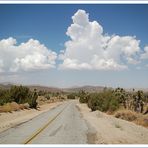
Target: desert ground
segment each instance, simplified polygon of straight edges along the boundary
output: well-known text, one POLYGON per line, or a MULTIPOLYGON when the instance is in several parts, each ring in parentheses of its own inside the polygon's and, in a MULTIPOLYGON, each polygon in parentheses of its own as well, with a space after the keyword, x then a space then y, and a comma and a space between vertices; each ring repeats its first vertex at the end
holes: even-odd
POLYGON ((47 104, 42 105, 38 110, 33 109, 27 110, 17 111, 10 113, 1 113, 0 116, 0 143, 3 144, 148 144, 148 129, 144 127, 137 125, 134 123, 122 120, 98 111, 93 112, 88 108, 86 104, 80 104, 78 100, 69 100, 71 101, 66 101, 47 104))

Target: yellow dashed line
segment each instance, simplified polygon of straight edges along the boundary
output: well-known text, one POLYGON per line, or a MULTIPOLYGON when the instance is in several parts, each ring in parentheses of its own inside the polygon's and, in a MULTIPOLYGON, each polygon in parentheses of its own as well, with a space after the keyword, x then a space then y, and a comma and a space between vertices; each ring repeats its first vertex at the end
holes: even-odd
POLYGON ((24 141, 23 144, 27 144, 31 143, 32 140, 37 136, 46 128, 47 128, 47 126, 51 123, 63 112, 66 107, 65 108, 61 110, 58 114, 48 121, 45 125, 40 128, 26 140, 25 139, 25 143, 24 141))

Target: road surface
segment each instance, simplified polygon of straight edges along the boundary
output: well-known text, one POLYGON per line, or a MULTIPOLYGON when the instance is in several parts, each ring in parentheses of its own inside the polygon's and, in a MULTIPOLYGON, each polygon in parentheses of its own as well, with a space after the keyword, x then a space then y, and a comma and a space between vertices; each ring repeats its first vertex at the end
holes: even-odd
POLYGON ((47 112, 43 113, 32 119, 27 122, 21 124, 7 130, 1 133, 0 134, 0 143, 3 144, 82 144, 93 143, 93 139, 91 139, 92 135, 94 132, 92 128, 85 121, 81 116, 80 112, 79 111, 76 106, 76 101, 67 101, 53 109, 52 109, 47 112))

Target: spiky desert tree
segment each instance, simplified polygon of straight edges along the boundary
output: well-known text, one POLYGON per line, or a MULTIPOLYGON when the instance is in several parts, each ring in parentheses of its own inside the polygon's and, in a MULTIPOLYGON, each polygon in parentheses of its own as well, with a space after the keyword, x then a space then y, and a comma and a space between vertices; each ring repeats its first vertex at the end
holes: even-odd
POLYGON ((143 113, 141 112, 143 112, 144 104, 143 100, 144 98, 143 91, 139 90, 138 90, 134 96, 133 94, 134 104, 133 102, 134 107, 134 111, 139 112, 143 113))
POLYGON ((119 103, 123 104, 124 108, 127 108, 127 98, 128 96, 126 92, 123 88, 117 87, 119 88, 116 88, 114 92, 115 92, 115 96, 118 98, 119 102, 119 103))

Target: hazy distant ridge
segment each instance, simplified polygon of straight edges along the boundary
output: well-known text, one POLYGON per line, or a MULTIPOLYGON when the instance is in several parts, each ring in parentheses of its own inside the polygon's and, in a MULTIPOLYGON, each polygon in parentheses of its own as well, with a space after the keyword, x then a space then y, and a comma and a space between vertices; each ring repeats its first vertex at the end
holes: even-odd
MULTIPOLYGON (((41 90, 52 92, 78 92, 82 90, 86 91, 87 92, 98 92, 103 91, 105 87, 103 86, 94 86, 88 85, 82 86, 78 86, 66 88, 62 88, 54 87, 50 86, 52 87, 37 85, 24 85, 30 88, 32 90, 37 89, 38 91, 41 90)), ((21 84, 6 83, 1 83, 0 86, 0 88, 4 89, 8 89, 13 85, 19 85, 21 84)), ((135 91, 139 90, 143 90, 144 92, 148 92, 148 89, 146 88, 135 88, 135 91)), ((124 88, 128 91, 132 91, 134 89, 132 88, 124 88)), ((113 88, 109 87, 107 87, 111 89, 113 88)))

